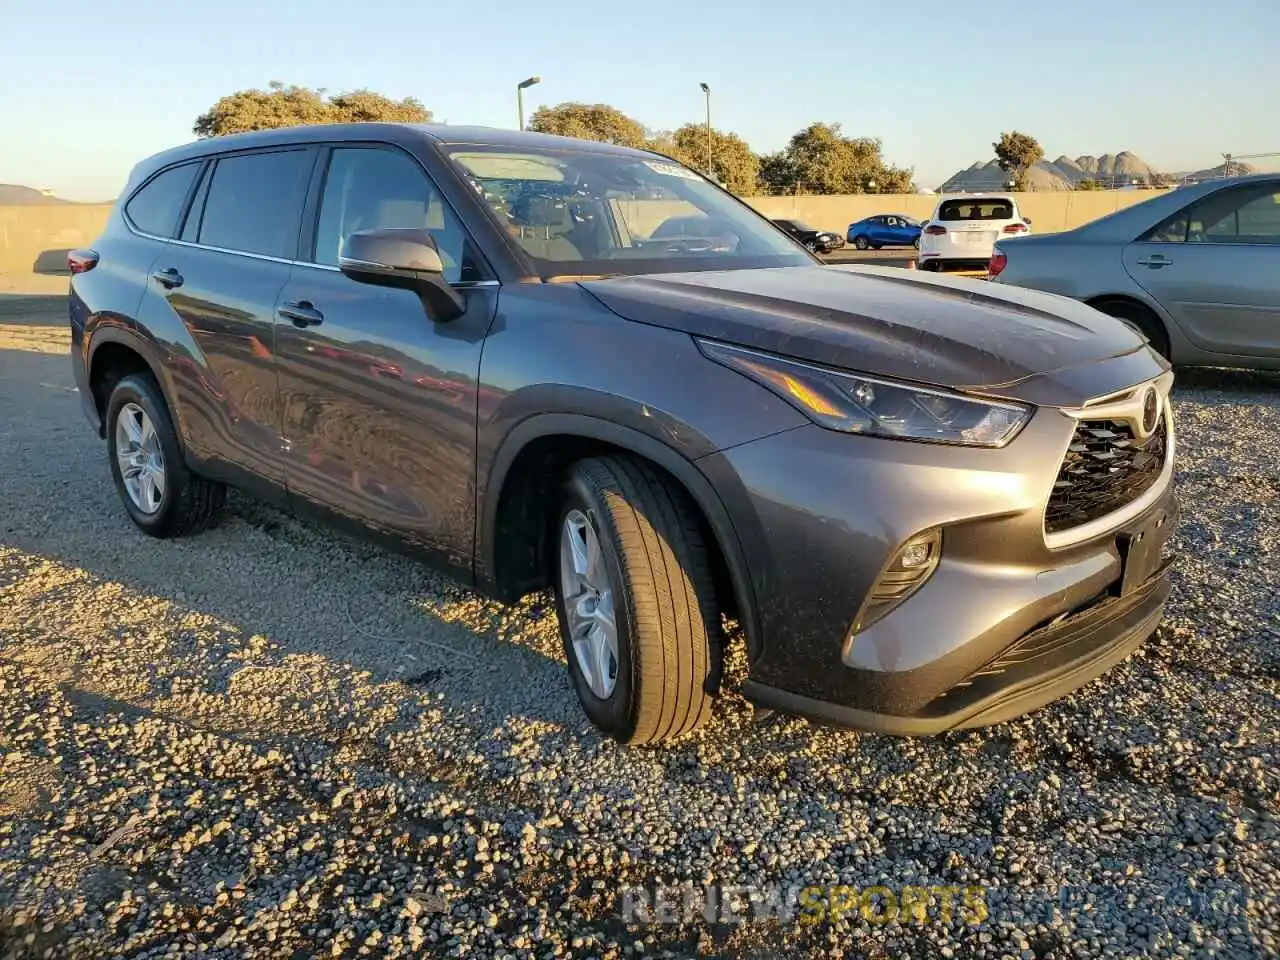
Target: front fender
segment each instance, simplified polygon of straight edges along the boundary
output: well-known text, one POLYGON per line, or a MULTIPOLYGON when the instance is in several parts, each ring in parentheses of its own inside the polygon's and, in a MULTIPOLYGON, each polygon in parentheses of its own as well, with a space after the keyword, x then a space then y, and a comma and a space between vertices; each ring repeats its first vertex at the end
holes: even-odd
POLYGON ((528 445, 541 438, 553 436, 575 437, 604 443, 631 452, 652 462, 666 471, 682 485, 702 512, 725 560, 735 595, 741 624, 751 646, 758 636, 756 604, 740 536, 720 496, 698 466, 678 450, 654 436, 620 423, 580 413, 546 413, 525 418, 508 432, 498 447, 487 475, 478 491, 479 502, 482 506, 477 552, 477 577, 480 582, 492 586, 495 571, 498 510, 504 485, 513 464, 528 445))

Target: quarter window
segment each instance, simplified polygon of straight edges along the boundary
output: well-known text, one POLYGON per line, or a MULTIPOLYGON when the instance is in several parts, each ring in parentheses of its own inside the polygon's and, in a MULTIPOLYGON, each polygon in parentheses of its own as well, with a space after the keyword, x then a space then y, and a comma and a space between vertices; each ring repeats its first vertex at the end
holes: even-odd
POLYGON ((129 199, 125 208, 128 218, 139 231, 168 239, 174 236, 182 209, 195 176, 200 167, 198 161, 170 168, 152 179, 129 199))
POLYGON ((444 267, 444 275, 447 282, 481 279, 469 255, 466 236, 460 224, 417 162, 398 150, 379 148, 338 148, 333 150, 324 189, 316 235, 315 263, 337 266, 339 256, 350 234, 363 230, 387 228, 408 228, 427 230, 434 239, 444 267))
POLYGON ((303 149, 231 156, 219 159, 213 173, 199 229, 199 243, 230 250, 281 258, 292 259, 296 253, 300 211, 310 170, 310 153, 303 149))

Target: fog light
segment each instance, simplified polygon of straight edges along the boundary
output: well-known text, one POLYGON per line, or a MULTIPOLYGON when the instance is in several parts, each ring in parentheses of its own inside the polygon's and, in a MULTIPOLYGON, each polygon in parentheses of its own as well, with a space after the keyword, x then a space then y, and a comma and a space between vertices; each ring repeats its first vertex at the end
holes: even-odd
POLYGON ((855 633, 867 627, 884 616, 903 602, 926 582, 938 565, 941 551, 941 531, 934 529, 914 536, 900 546, 873 585, 854 625, 855 633))
POLYGON ((922 566, 929 561, 932 550, 932 542, 921 540, 913 540, 903 547, 899 554, 900 565, 904 568, 914 568, 922 566))

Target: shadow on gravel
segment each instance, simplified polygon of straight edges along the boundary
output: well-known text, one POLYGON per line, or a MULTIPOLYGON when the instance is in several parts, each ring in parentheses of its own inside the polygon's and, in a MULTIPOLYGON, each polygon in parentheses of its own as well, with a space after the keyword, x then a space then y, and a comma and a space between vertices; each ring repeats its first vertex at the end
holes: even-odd
POLYGON ((66 295, 37 295, 0 293, 0 327, 9 326, 66 326, 68 322, 68 304, 66 295))

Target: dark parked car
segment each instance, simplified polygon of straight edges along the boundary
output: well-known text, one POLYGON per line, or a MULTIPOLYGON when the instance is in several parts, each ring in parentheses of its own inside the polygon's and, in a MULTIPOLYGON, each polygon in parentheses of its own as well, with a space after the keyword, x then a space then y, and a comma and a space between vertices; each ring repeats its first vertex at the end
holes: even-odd
POLYGON ((877 249, 888 246, 906 246, 919 247, 922 225, 919 221, 905 215, 890 214, 872 216, 848 225, 847 238, 849 244, 860 250, 877 249))
POLYGON ((844 240, 835 232, 818 230, 801 221, 790 219, 774 219, 774 223, 812 252, 823 254, 829 253, 844 246, 844 240))
POLYGON ((122 506, 141 531, 160 538, 196 532, 216 519, 228 483, 410 551, 501 599, 553 589, 572 683, 590 719, 623 742, 659 742, 697 727, 720 685, 726 618, 741 625, 752 667, 744 693, 757 704, 857 727, 910 735, 994 722, 1040 706, 1114 665, 1156 627, 1169 589, 1161 548, 1174 514, 1168 366, 1135 333, 1083 305, 1045 294, 900 271, 824 266, 732 196, 681 165, 642 151, 534 134, 374 123, 290 128, 200 141, 139 163, 95 248, 72 252, 71 322, 75 374, 86 414, 104 439, 122 506), (706 217, 700 229, 664 227, 673 218, 706 217))

